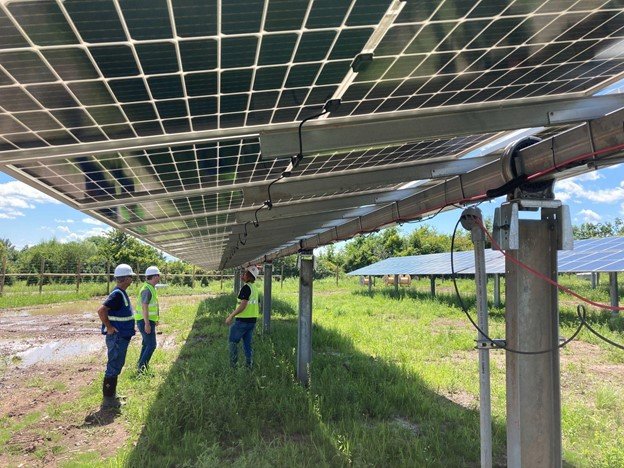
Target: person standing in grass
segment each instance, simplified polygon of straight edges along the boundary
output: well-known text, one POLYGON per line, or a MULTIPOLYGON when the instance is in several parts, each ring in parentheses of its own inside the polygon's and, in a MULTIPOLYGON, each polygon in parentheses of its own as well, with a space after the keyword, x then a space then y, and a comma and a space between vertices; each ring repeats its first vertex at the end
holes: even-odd
POLYGON ((126 290, 133 281, 135 274, 130 266, 126 264, 119 264, 114 271, 114 275, 116 282, 116 286, 100 307, 97 312, 102 323, 101 334, 106 335, 107 363, 103 383, 103 394, 102 409, 118 408, 122 405, 116 393, 117 381, 125 362, 128 346, 132 337, 135 333, 135 325, 134 314, 126 290))
POLYGON ((237 307, 233 312, 229 314, 225 321, 226 325, 230 326, 229 333, 229 344, 230 366, 235 367, 238 361, 238 344, 242 338, 247 367, 251 368, 253 364, 253 356, 252 341, 253 333, 259 313, 258 292, 257 288, 254 283, 258 276, 260 270, 255 266, 250 266, 244 272, 242 278, 244 283, 238 295, 237 307))
POLYGON ((157 292, 155 288, 160 279, 160 274, 159 269, 155 266, 151 266, 146 269, 145 274, 146 280, 139 291, 140 312, 135 313, 134 317, 142 337, 142 346, 137 366, 138 372, 143 372, 147 370, 151 358, 157 346, 156 337, 156 327, 159 320, 159 305, 157 292))

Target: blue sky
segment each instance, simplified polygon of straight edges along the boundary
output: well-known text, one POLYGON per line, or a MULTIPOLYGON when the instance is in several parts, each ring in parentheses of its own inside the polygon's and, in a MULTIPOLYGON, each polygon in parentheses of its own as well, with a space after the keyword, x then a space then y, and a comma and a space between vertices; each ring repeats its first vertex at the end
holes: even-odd
MULTIPOLYGON (((67 206, 0 172, 0 238, 7 238, 19 248, 53 238, 63 242, 83 239, 90 236, 104 233, 108 228, 105 224, 67 206)), ((578 177, 557 182, 555 188, 556 196, 570 206, 573 224, 605 222, 612 221, 617 217, 624 217, 624 164, 591 172, 578 177)), ((461 212, 457 209, 439 215, 426 223, 447 234, 451 232, 461 212)), ((499 206, 503 199, 484 203, 480 206, 485 217, 492 217, 495 207, 499 206)), ((421 223, 407 223, 400 229, 404 232, 409 232, 421 223)))

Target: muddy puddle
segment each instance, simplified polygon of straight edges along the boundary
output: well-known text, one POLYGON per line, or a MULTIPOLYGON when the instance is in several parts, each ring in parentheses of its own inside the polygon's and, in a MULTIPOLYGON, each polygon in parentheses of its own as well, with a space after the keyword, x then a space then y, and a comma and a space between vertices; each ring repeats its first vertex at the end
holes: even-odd
MULTIPOLYGON (((60 304, 42 305, 16 309, 0 309, 0 367, 24 368, 41 363, 59 363, 68 359, 84 357, 104 352, 104 340, 100 332, 100 322, 96 311, 104 298, 94 298, 88 301, 69 302, 60 304)), ((168 305, 180 301, 181 297, 171 296, 161 299, 165 311, 168 305)), ((172 347, 175 343, 172 337, 165 337, 158 345, 164 347, 172 347)), ((204 297, 196 296, 191 300, 198 302, 204 297)), ((189 300, 188 295, 183 298, 189 300)))
POLYGON ((92 340, 58 340, 31 347, 30 348, 12 355, 11 360, 18 367, 27 367, 35 364, 42 363, 60 362, 66 359, 76 357, 82 356, 102 350, 104 346, 103 342, 97 343, 92 340))

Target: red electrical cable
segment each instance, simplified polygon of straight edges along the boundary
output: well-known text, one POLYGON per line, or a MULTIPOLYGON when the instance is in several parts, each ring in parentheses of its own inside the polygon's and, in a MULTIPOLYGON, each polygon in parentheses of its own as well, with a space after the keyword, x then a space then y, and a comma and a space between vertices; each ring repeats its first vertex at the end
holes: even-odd
POLYGON ((495 249, 500 251, 505 258, 513 263, 530 272, 537 277, 544 280, 550 284, 582 301, 602 309, 606 309, 614 311, 619 311, 624 310, 624 307, 613 306, 596 302, 584 297, 570 289, 558 283, 547 276, 541 273, 506 253, 494 239, 483 224, 481 218, 475 217, 476 222, 480 228, 489 239, 495 249))

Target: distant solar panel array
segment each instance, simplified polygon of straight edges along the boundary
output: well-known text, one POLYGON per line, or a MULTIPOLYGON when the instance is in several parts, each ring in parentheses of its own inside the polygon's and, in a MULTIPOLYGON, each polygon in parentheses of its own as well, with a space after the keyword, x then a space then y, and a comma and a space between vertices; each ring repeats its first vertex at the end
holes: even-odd
MULTIPOLYGON (((280 224, 268 224, 245 244, 236 214, 259 204, 244 200, 244 188, 274 181, 288 164, 288 160, 263 160, 258 133, 316 114, 329 98, 342 98, 342 104, 328 119, 511 100, 588 93, 607 85, 624 72, 620 43, 624 38, 624 0, 461 0, 392 1, 388 0, 134 0, 9 0, 0 3, 0 169, 116 227, 122 228, 176 256, 210 268, 233 266, 290 245, 355 217, 349 210, 306 223, 292 214, 282 216, 280 224)), ((354 174, 365 168, 388 168, 439 157, 458 158, 498 135, 487 132, 400 142, 392 145, 307 155, 291 176, 319 179, 340 173, 354 174)), ((318 192, 301 196, 295 192, 272 201, 280 204, 372 190, 394 191, 399 183, 379 181, 342 191, 319 186, 318 192)), ((356 201, 346 209, 361 207, 356 201)))
MULTIPOLYGON (((609 238, 579 240, 574 242, 574 250, 568 251, 559 251, 558 256, 558 272, 563 273, 609 272, 624 271, 624 237, 613 237, 609 238)), ((386 259, 348 273, 349 275, 378 276, 397 274, 446 276, 452 274, 450 253, 438 253, 415 256, 395 257, 386 259)), ((474 251, 462 251, 453 253, 454 272, 458 274, 475 275, 474 251)), ((505 274, 505 258, 500 251, 485 249, 486 270, 487 274, 505 274)))

